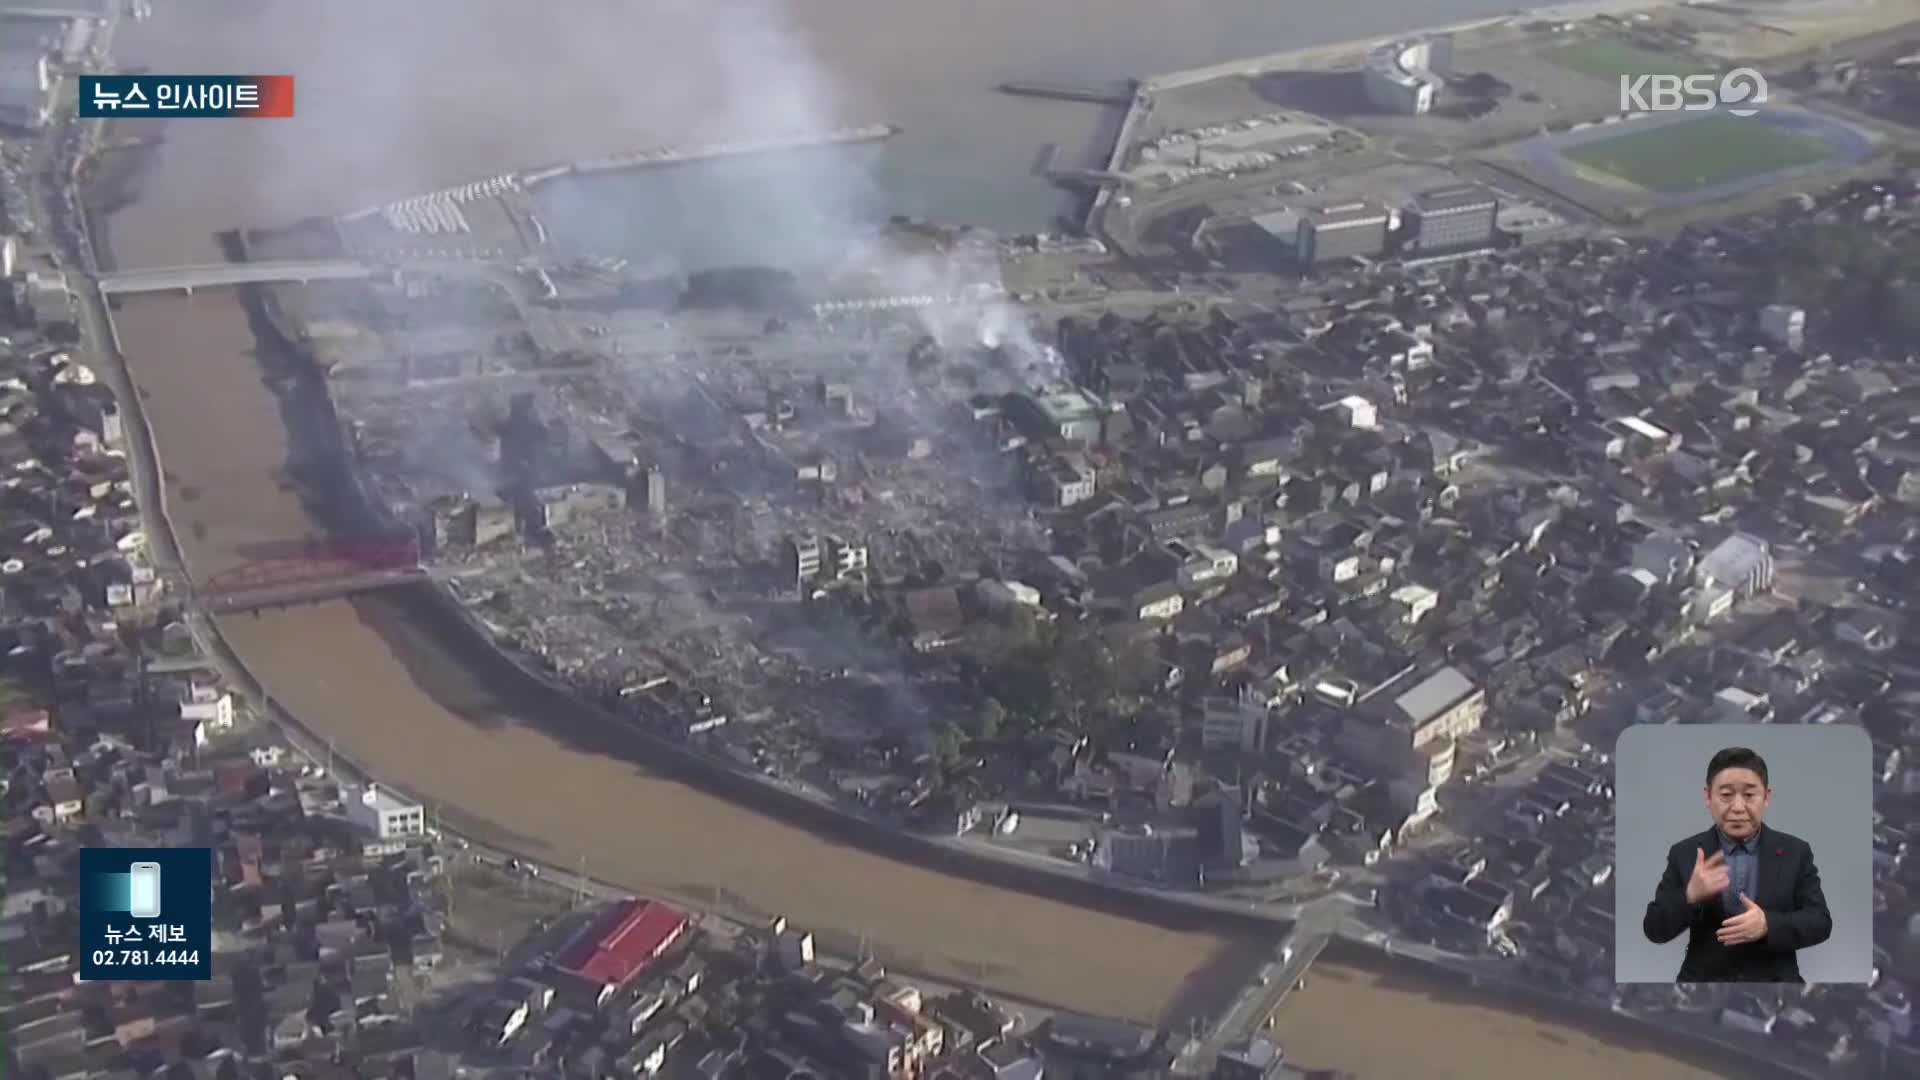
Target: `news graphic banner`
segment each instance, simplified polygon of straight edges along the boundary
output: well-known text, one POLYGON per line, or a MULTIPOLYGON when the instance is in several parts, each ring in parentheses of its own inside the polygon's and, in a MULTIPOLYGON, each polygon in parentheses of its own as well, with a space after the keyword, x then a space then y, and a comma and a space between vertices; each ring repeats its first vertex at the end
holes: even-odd
POLYGON ((79 80, 79 118, 173 117, 194 118, 291 118, 294 114, 294 78, 287 75, 82 75, 79 80))
POLYGON ((211 918, 212 860, 209 848, 83 848, 80 853, 81 901, 79 956, 81 980, 203 980, 211 977, 211 918))

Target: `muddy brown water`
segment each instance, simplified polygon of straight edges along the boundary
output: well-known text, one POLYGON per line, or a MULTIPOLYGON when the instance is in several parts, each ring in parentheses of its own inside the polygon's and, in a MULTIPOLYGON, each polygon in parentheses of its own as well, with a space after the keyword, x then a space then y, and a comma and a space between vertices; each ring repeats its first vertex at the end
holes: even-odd
MULTIPOLYGON (((902 964, 1095 1013, 1155 1020, 1220 992, 1219 972, 1244 965, 1248 944, 1220 934, 1171 929, 920 870, 819 838, 631 765, 561 743, 492 695, 388 602, 337 602, 221 621, 226 640, 271 694, 345 755, 439 804, 450 820, 631 888, 772 913, 878 946, 902 964)), ((124 268, 217 261, 216 231, 336 212, 545 161, 753 133, 761 110, 716 100, 695 47, 700 6, 583 0, 563 5, 488 5, 484 25, 466 2, 174 0, 150 22, 123 31, 115 57, 125 65, 177 72, 291 72, 300 79, 296 121, 172 123, 126 184, 131 200, 104 217, 113 261, 124 268)), ((839 79, 832 115, 849 123, 889 120, 910 128, 894 181, 944 190, 927 209, 947 212, 973 198, 1020 205, 1005 217, 1039 224, 1051 213, 1052 196, 1023 173, 1042 142, 1095 151, 1103 121, 1084 107, 1000 98, 989 88, 1003 78, 1107 79, 1490 12, 1500 0, 1455 0, 1418 7, 1220 0, 1170 6, 1155 0, 876 4, 861 0, 806 0, 784 29, 818 50, 839 79)), ((189 568, 199 580, 242 566, 245 550, 318 532, 287 476, 289 443, 242 307, 230 292, 128 300, 117 322, 160 451, 168 502, 189 568)), ((1493 1061, 1476 1075, 1706 1075, 1552 1026, 1326 969, 1282 1014, 1279 1030, 1302 1060, 1384 1076, 1468 1075, 1450 1062, 1493 1061), (1396 1026, 1421 1037, 1381 1039, 1396 1026)), ((752 88, 750 70, 731 79, 735 93, 752 88)))
POLYGON ((1495 1007, 1482 998, 1449 992, 1436 995, 1431 984, 1416 978, 1382 975, 1322 961, 1313 968, 1305 988, 1294 992, 1278 1015, 1272 1032, 1291 1062, 1307 1068, 1339 1069, 1359 1080, 1483 1080, 1490 1077, 1565 1080, 1703 1080, 1752 1072, 1743 1062, 1729 1059, 1722 1068, 1679 1060, 1656 1051, 1626 1047, 1573 1026, 1495 1007))

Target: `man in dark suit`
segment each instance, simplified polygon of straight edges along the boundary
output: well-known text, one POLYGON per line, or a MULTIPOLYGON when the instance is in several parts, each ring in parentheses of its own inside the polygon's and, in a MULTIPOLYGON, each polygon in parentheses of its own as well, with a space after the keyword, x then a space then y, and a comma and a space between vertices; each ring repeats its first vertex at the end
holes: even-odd
POLYGON ((1795 952, 1826 942, 1833 925, 1809 844, 1802 839, 1763 825, 1771 795, 1767 766, 1759 754, 1748 748, 1727 748, 1715 754, 1708 765, 1704 800, 1715 827, 1674 844, 1668 853, 1666 869, 1646 910, 1643 927, 1646 938, 1659 945, 1688 933, 1688 945, 1676 982, 1802 982, 1795 952))

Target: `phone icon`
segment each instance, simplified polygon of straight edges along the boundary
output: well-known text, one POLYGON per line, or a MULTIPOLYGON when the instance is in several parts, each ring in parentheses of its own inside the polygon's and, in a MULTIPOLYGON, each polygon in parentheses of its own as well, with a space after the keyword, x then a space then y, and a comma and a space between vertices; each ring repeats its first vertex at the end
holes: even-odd
POLYGON ((158 862, 133 862, 130 868, 130 915, 135 918, 147 919, 161 916, 161 868, 158 862))

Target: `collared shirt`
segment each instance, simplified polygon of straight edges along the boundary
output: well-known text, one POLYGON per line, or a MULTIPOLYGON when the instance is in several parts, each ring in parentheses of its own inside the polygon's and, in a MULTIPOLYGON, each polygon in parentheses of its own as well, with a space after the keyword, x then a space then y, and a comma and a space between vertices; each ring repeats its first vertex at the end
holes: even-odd
POLYGON ((1738 914, 1743 908, 1740 898, 1743 894, 1751 896, 1757 877, 1758 849, 1758 833, 1740 842, 1715 831, 1726 859, 1729 873, 1729 885, 1722 898, 1725 911, 1729 914, 1738 914))

